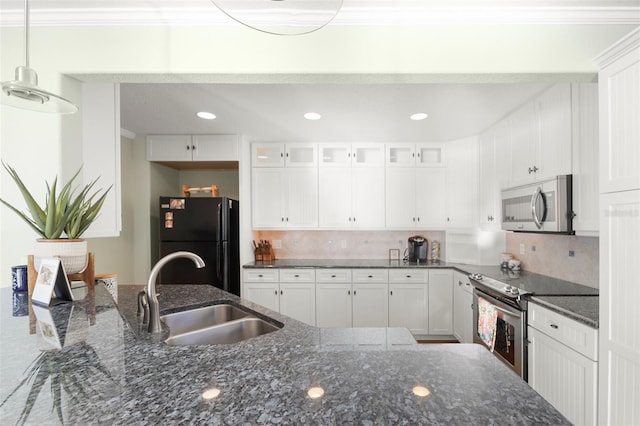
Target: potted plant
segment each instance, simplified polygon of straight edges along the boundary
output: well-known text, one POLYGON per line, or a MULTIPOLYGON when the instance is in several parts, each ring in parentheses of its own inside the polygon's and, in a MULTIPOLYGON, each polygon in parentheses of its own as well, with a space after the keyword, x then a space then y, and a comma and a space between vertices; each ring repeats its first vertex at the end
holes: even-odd
POLYGON ((74 181, 80 172, 81 167, 66 184, 57 193, 57 176, 50 186, 47 181, 45 203, 41 206, 27 188, 15 170, 3 161, 2 165, 17 185, 23 197, 28 209, 28 213, 23 212, 0 197, 1 202, 13 211, 29 225, 41 238, 37 240, 34 252, 37 269, 41 257, 60 257, 67 274, 82 272, 86 268, 87 260, 87 244, 85 240, 80 238, 97 217, 110 189, 92 191, 98 178, 86 185, 80 190, 76 187, 72 187, 74 181))

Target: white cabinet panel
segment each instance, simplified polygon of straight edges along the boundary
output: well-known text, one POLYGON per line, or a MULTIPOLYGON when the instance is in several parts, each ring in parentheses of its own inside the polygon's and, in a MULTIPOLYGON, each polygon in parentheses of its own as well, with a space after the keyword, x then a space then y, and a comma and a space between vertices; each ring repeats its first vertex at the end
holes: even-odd
POLYGON ((514 112, 509 118, 512 145, 511 150, 511 168, 512 166, 511 184, 515 184, 525 182, 532 180, 532 175, 536 166, 535 161, 536 161, 537 131, 535 124, 536 112, 534 103, 531 102, 524 105, 514 112))
POLYGON ((385 210, 386 214, 386 224, 387 228, 412 228, 416 226, 416 183, 415 172, 413 168, 399 167, 397 168, 387 168, 386 173, 386 206, 385 210))
POLYGON ((579 425, 595 425, 597 421, 597 363, 578 353, 534 328, 529 326, 528 330, 529 346, 529 360, 528 381, 531 387, 541 395, 573 423, 579 425))
POLYGON ((215 135, 192 135, 192 142, 193 146, 192 153, 192 157, 193 161, 238 161, 239 157, 239 139, 237 135, 230 135, 219 134, 215 135))
POLYGON ((351 283, 316 283, 316 325, 319 327, 352 327, 352 306, 351 283))
POLYGON ((283 227, 285 214, 284 212, 285 194, 283 190, 284 186, 285 176, 284 169, 280 168, 253 168, 252 173, 252 221, 254 228, 261 229, 277 228, 283 227))
POLYGON ((467 276, 454 270, 453 299, 453 335, 462 343, 472 343, 473 339, 473 297, 472 293, 473 289, 467 276))
POLYGON ((350 283, 352 279, 350 269, 320 269, 316 271, 316 283, 350 283))
POLYGON ((285 168, 285 174, 286 178, 285 183, 286 208, 285 223, 287 227, 302 228, 312 228, 318 226, 318 184, 317 169, 313 168, 285 168))
POLYGON ((416 168, 415 203, 416 203, 415 216, 415 226, 422 228, 442 228, 446 226, 447 222, 447 183, 447 173, 445 168, 437 168, 416 168))
POLYGON ((318 163, 317 158, 317 145, 312 143, 309 144, 295 143, 293 144, 285 144, 285 167, 317 167, 318 163))
POLYGON ((279 280, 279 269, 252 269, 244 269, 243 275, 245 283, 246 282, 271 283, 277 283, 279 280))
POLYGON ((428 296, 429 334, 434 335, 453 335, 453 271, 449 269, 435 270, 429 270, 429 292, 428 296))
POLYGON ((640 55, 637 47, 634 51, 600 71, 599 76, 600 136, 600 177, 600 192, 606 192, 640 189, 640 119, 640 101, 640 55))
POLYGON ((569 84, 557 84, 542 94, 536 99, 536 105, 539 130, 536 156, 538 169, 535 173, 535 179, 540 180, 559 175, 571 173, 571 142, 572 138, 571 119, 571 88, 569 84))
POLYGON ((310 325, 316 325, 316 312, 315 283, 285 282, 281 282, 279 288, 280 293, 279 298, 279 311, 283 314, 303 322, 310 325))
POLYGON ((395 143, 386 145, 386 168, 394 167, 398 167, 402 168, 415 166, 415 159, 416 153, 415 148, 415 144, 411 143, 395 143))
POLYGON ((252 157, 251 163, 253 167, 284 167, 284 160, 285 150, 284 144, 268 143, 260 144, 262 143, 253 143, 251 147, 252 157))
POLYGON ((279 299, 279 283, 264 283, 244 282, 244 292, 243 297, 253 302, 266 307, 274 311, 279 312, 280 308, 279 299))
POLYGON ((379 167, 363 167, 351 169, 352 201, 352 219, 351 224, 352 228, 369 229, 384 228, 385 224, 385 178, 384 169, 379 167))
POLYGON ((446 192, 435 198, 438 202, 444 201, 447 207, 446 224, 448 228, 477 228, 478 224, 477 214, 478 208, 478 180, 479 176, 478 167, 478 137, 471 137, 451 142, 447 147, 447 154, 450 160, 447 164, 446 171, 446 192))
POLYGON ((374 283, 353 283, 352 288, 353 298, 353 327, 388 327, 388 284, 374 283))
POLYGON ((578 234, 597 233, 599 226, 599 212, 598 208, 599 198, 599 171, 598 167, 599 159, 598 128, 598 85, 594 83, 572 84, 572 105, 573 141, 572 145, 573 183, 573 210, 576 215, 573 220, 573 228, 578 234))
POLYGON ((352 198, 351 173, 351 168, 319 168, 319 226, 323 228, 350 228, 352 223, 352 213, 351 202, 352 198))
POLYGON ((190 135, 148 135, 146 143, 148 161, 192 161, 192 143, 190 135))
POLYGON ((415 335, 428 335, 428 307, 427 303, 428 295, 428 284, 426 282, 418 283, 389 283, 389 327, 403 327, 407 328, 415 335))

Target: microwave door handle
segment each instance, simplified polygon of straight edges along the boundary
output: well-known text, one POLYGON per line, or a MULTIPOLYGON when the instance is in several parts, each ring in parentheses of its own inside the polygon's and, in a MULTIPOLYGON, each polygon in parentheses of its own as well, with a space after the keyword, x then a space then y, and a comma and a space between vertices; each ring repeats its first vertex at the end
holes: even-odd
MULTIPOLYGON (((537 210, 536 205, 538 200, 542 195, 542 190, 539 186, 533 195, 531 199, 531 212, 533 220, 538 229, 542 229, 542 224, 537 213, 537 210)), ((544 217, 544 211, 542 215, 541 217, 544 217)), ((543 209, 547 207, 543 205, 543 209)))

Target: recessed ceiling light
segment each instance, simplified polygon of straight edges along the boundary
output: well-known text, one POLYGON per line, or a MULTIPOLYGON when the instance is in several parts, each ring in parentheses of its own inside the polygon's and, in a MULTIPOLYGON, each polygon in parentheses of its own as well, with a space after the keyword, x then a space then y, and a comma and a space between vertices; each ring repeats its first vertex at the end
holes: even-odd
POLYGON ((428 116, 428 114, 424 113, 414 113, 416 114, 412 114, 410 117, 411 120, 418 121, 426 119, 428 116))
POLYGON ((210 112, 202 111, 200 113, 199 111, 196 115, 200 118, 208 120, 212 120, 216 118, 216 115, 210 112))
POLYGON ((308 120, 318 120, 322 117, 321 114, 314 112, 308 112, 304 114, 304 118, 305 118, 308 120))

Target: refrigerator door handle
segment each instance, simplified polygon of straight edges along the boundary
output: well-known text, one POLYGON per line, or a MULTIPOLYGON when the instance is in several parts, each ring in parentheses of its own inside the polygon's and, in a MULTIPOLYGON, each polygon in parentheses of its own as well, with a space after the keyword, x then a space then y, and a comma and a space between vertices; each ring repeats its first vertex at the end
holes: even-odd
POLYGON ((222 207, 221 202, 218 202, 217 207, 217 220, 216 239, 217 241, 221 241, 221 236, 223 223, 222 216, 222 207))

